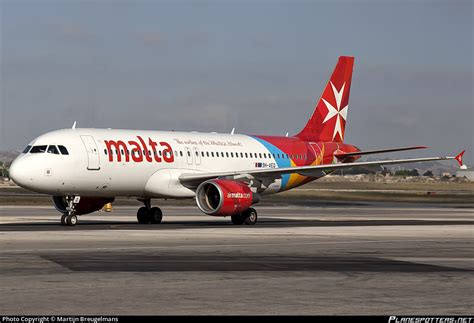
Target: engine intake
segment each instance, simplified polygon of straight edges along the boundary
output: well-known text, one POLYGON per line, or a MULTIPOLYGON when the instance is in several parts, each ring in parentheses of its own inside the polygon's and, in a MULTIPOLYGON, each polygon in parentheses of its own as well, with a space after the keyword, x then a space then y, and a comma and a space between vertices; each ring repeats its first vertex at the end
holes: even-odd
POLYGON ((259 196, 253 193, 245 183, 231 180, 220 180, 211 180, 201 183, 196 190, 196 201, 198 206, 201 211, 209 215, 218 216, 230 216, 234 214, 241 213, 249 208, 253 204, 257 203, 259 200, 259 196))
MULTIPOLYGON (((81 197, 80 201, 75 206, 76 215, 82 215, 94 212, 99 210, 103 208, 105 204, 113 202, 115 198, 91 197, 81 197)), ((55 207, 59 212, 63 213, 67 213, 67 206, 66 198, 62 196, 53 196, 53 202, 55 207)))

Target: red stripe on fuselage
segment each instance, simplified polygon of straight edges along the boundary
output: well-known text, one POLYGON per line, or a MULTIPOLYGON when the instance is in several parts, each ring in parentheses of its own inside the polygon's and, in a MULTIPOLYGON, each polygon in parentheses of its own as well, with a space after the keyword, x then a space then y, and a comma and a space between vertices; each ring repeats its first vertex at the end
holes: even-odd
MULTIPOLYGON (((360 150, 352 145, 342 143, 330 142, 308 142, 296 137, 266 136, 254 136, 260 139, 264 140, 278 148, 286 154, 290 156, 306 156, 306 159, 299 158, 290 158, 296 166, 305 166, 312 165, 317 158, 322 159, 322 164, 329 164, 333 163, 335 153, 352 152, 356 152, 360 150), (324 155, 320 156, 322 152, 324 155)), ((361 156, 354 156, 344 162, 353 162, 361 156)))

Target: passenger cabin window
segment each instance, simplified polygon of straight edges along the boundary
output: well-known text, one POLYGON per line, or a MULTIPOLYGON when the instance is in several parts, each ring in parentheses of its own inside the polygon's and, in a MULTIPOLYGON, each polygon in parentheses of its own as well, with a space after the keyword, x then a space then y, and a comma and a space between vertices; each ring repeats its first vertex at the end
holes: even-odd
POLYGON ((68 150, 63 146, 62 145, 58 145, 58 147, 62 155, 69 155, 68 150))
POLYGON ((30 150, 32 146, 28 145, 24 150, 22 153, 25 154, 27 154, 30 150))
POLYGON ((47 147, 46 145, 42 145, 40 146, 33 146, 31 150, 30 149, 30 153, 44 153, 46 151, 47 147))
POLYGON ((59 155, 59 152, 57 148, 55 147, 57 146, 51 145, 50 145, 47 150, 48 153, 56 154, 59 155))

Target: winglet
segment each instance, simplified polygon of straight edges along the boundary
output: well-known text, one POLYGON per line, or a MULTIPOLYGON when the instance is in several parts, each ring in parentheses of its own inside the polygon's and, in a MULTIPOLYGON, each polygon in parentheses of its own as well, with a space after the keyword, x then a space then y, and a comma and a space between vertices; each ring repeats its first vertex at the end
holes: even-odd
POLYGON ((463 160, 462 159, 465 152, 465 150, 463 150, 463 151, 459 153, 459 154, 455 156, 455 158, 457 161, 459 165, 462 169, 464 169, 467 167, 463 164, 463 160))
POLYGON ((72 124, 72 129, 75 130, 76 128, 77 121, 74 121, 73 126, 72 124))
POLYGON ((235 130, 235 126, 233 129, 232 127, 231 135, 234 135, 235 130))

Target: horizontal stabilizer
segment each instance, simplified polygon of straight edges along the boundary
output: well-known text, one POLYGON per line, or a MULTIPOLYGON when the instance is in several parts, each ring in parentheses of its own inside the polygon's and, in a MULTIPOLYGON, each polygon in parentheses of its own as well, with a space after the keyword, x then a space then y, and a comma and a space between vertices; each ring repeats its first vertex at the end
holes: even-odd
POLYGON ((385 153, 403 151, 421 149, 429 148, 426 146, 412 146, 414 147, 409 147, 395 148, 378 150, 362 151, 345 153, 335 154, 335 157, 340 158, 350 157, 355 156, 359 156, 373 154, 385 153))

